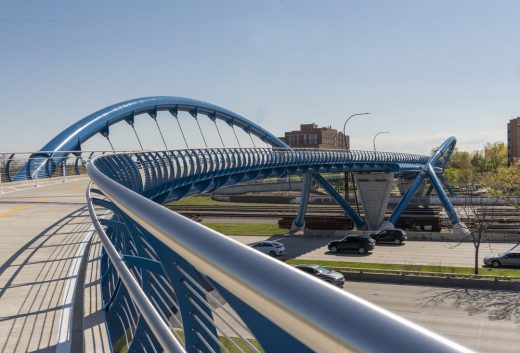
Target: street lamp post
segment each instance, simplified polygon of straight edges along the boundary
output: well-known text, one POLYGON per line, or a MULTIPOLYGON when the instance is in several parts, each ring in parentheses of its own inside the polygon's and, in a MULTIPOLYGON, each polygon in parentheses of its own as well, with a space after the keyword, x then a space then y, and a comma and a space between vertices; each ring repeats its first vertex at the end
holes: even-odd
POLYGON ((379 132, 378 132, 374 135, 373 140, 373 146, 374 152, 377 152, 375 142, 377 136, 381 134, 387 134, 390 132, 388 131, 381 131, 379 132))
MULTIPOLYGON (((364 113, 357 113, 349 116, 346 120, 343 127, 343 133, 345 150, 347 150, 348 152, 350 146, 347 145, 346 132, 345 130, 346 126, 350 119, 356 116, 366 115, 371 114, 366 112, 364 113)), ((347 201, 349 197, 348 180, 348 173, 344 171, 344 192, 345 198, 347 201)))

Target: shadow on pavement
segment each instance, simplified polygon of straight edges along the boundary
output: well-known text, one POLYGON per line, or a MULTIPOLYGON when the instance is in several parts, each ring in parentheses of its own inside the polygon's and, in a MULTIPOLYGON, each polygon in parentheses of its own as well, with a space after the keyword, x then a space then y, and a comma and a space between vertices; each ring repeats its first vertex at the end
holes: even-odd
POLYGON ((419 303, 425 306, 436 306, 442 303, 449 303, 456 308, 464 310, 470 315, 485 313, 490 320, 498 321, 502 320, 513 321, 520 325, 520 292, 516 291, 491 290, 479 289, 455 288, 434 288, 427 291, 429 292, 419 303))

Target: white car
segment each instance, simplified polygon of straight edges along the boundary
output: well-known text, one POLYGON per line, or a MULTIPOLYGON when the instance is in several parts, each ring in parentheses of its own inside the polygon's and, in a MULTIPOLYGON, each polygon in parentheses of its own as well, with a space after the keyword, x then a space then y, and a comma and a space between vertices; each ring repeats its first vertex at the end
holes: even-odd
POLYGON ((285 253, 285 245, 280 242, 268 240, 264 240, 266 241, 262 241, 249 245, 249 246, 257 250, 269 255, 273 257, 278 256, 279 256, 285 253))

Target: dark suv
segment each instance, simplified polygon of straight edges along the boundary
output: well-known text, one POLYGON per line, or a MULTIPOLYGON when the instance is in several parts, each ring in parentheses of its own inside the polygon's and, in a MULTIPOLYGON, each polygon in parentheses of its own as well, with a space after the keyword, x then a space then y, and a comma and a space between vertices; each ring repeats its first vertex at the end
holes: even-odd
POLYGON ((340 240, 334 241, 329 242, 328 247, 329 250, 334 253, 341 251, 352 250, 358 251, 360 254, 364 254, 374 249, 375 247, 375 240, 367 236, 357 235, 348 235, 340 240))
POLYGON ((397 245, 399 245, 405 241, 407 239, 406 232, 400 229, 390 229, 388 230, 382 230, 375 233, 369 234, 369 236, 375 240, 377 242, 384 242, 393 243, 397 245))

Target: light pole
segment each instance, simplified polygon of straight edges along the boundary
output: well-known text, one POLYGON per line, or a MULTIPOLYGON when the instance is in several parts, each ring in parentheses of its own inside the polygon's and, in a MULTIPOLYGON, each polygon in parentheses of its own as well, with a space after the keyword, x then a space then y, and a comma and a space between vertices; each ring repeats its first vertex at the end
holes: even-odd
POLYGON ((381 134, 387 134, 390 132, 388 131, 381 131, 379 132, 378 132, 374 135, 373 140, 373 144, 374 152, 377 152, 375 142, 377 136, 381 134))
POLYGON ((365 112, 367 113, 357 113, 349 116, 346 120, 343 127, 343 131, 344 139, 345 149, 348 150, 349 150, 349 146, 347 146, 347 142, 345 130, 346 126, 350 119, 356 116, 367 115, 371 114, 369 113, 365 112))
MULTIPOLYGON (((347 146, 346 132, 345 131, 346 126, 350 119, 356 116, 367 115, 371 113, 366 112, 364 113, 357 113, 349 116, 346 120, 343 127, 343 133, 345 149, 346 150, 348 151, 350 146, 347 146)), ((344 171, 344 195, 346 200, 348 200, 349 196, 348 181, 348 173, 344 171)))

